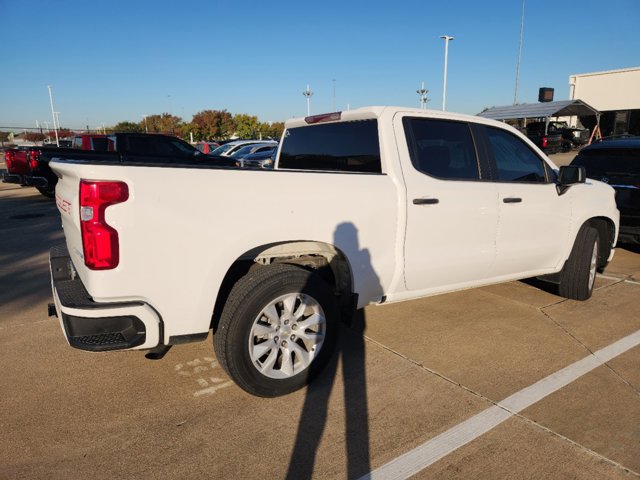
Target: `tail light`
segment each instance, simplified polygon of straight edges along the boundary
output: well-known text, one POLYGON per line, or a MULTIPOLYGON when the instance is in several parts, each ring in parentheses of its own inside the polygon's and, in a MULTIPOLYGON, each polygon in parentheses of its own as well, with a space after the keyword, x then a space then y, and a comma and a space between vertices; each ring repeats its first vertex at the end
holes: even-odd
POLYGON ((7 150, 9 151, 5 151, 5 160, 6 166, 9 171, 12 170, 13 166, 14 153, 15 152, 7 150))
POLYGON ((542 140, 542 147, 544 148, 548 147, 548 139, 547 137, 543 137, 542 140))
POLYGON ((80 214, 83 248, 85 265, 91 270, 104 270, 116 268, 119 263, 119 241, 118 232, 106 223, 105 212, 109 206, 124 202, 129 198, 128 185, 124 182, 110 181, 93 181, 81 180, 80 185, 80 214))
POLYGON ((37 150, 30 150, 27 155, 30 168, 32 171, 37 169, 38 165, 38 161, 40 152, 37 150))

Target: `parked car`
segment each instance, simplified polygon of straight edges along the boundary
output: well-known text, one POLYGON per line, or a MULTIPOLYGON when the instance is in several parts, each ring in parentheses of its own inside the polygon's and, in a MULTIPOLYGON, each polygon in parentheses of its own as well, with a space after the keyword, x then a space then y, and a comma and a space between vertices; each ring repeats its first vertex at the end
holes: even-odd
POLYGON ((221 145, 216 142, 198 142, 194 144, 194 147, 203 153, 208 154, 210 154, 221 145))
POLYGON ((42 147, 32 147, 28 152, 29 159, 30 173, 25 176, 25 184, 35 186, 44 196, 53 197, 58 178, 50 168, 49 163, 52 158, 63 157, 73 159, 91 159, 95 161, 108 162, 151 163, 162 165, 174 162, 189 162, 195 165, 214 164, 224 166, 237 166, 235 160, 208 154, 204 154, 185 141, 172 136, 156 134, 136 133, 116 133, 107 135, 84 135, 77 137, 72 143, 72 148, 42 147))
POLYGON ((30 147, 21 147, 10 148, 6 149, 4 153, 7 172, 3 174, 2 181, 6 183, 12 183, 21 185, 25 185, 25 178, 30 172, 28 157, 30 147))
POLYGON ((270 142, 268 143, 259 143, 247 145, 243 146, 232 153, 229 156, 233 158, 239 159, 243 158, 252 153, 261 152, 274 149, 277 144, 270 142))
POLYGON ((337 339, 339 318, 350 320, 354 310, 367 305, 401 301, 524 278, 553 274, 561 296, 582 301, 591 297, 597 270, 602 272, 614 254, 619 218, 612 187, 594 180, 586 184, 583 167, 557 167, 525 137, 503 123, 477 117, 401 107, 370 107, 288 120, 273 173, 256 169, 208 167, 195 169, 186 161, 140 164, 57 159, 50 164, 60 178, 56 192, 66 243, 50 250, 53 303, 48 310, 59 317, 64 336, 72 347, 92 351, 150 349, 153 355, 163 355, 171 345, 204 340, 213 329, 214 346, 221 366, 240 387, 255 395, 274 397, 305 386, 328 362, 337 339))
POLYGON ((640 136, 605 140, 590 145, 582 149, 570 165, 583 166, 588 177, 597 180, 607 183, 616 190, 616 203, 620 213, 620 241, 632 243, 640 243, 640 136))
POLYGON ((277 146, 275 147, 271 147, 270 149, 250 154, 241 159, 241 166, 246 167, 269 168, 273 168, 275 163, 275 158, 277 154, 277 146))
POLYGON ((212 152, 212 155, 230 156, 234 153, 241 148, 246 146, 267 143, 277 145, 277 142, 274 141, 266 142, 258 140, 239 140, 235 141, 229 142, 221 146, 212 152))
POLYGON ((562 151, 569 151, 571 147, 571 142, 564 139, 562 130, 556 127, 555 122, 549 122, 548 129, 546 122, 542 121, 528 123, 526 126, 526 136, 545 153, 556 153, 562 151))

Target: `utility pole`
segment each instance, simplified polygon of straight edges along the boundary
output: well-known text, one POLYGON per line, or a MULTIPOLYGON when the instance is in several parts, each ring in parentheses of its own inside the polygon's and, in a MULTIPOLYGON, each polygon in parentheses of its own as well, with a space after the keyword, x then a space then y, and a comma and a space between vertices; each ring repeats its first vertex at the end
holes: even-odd
POLYGON ((336 110, 336 79, 334 79, 336 78, 332 79, 333 85, 332 107, 332 111, 335 112, 336 110))
POLYGON ((306 90, 302 92, 303 96, 305 96, 307 104, 307 116, 310 116, 310 97, 314 94, 310 89, 309 85, 308 84, 306 90))
POLYGON ((525 0, 522 0, 522 8, 521 25, 520 34, 519 49, 517 67, 515 85, 514 100, 513 104, 515 105, 517 104, 518 94, 519 77, 521 61, 522 53, 523 36, 524 20, 524 14, 525 0))
POLYGON ((52 96, 52 91, 51 86, 48 86, 48 90, 49 94, 51 109, 53 119, 54 129, 56 141, 56 144, 59 148, 60 144, 59 145, 58 131, 56 125, 56 114, 54 110, 54 108, 52 96))
POLYGON ((448 55, 448 47, 449 41, 454 40, 454 37, 445 35, 439 37, 445 40, 445 46, 444 69, 443 92, 442 108, 442 112, 446 110, 446 97, 447 77, 448 55))

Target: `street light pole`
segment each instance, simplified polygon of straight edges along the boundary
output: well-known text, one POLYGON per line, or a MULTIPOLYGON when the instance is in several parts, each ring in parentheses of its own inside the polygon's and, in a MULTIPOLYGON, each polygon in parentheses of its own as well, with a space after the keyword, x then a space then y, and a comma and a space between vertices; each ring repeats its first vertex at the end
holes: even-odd
POLYGON ((306 90, 301 94, 306 97, 307 105, 307 116, 310 116, 310 98, 313 94, 313 93, 310 89, 309 85, 308 84, 306 90))
POLYGON ((522 54, 523 35, 524 21, 524 16, 525 0, 523 0, 522 5, 521 27, 520 32, 519 50, 518 57, 515 85, 514 100, 513 104, 516 105, 518 100, 518 91, 519 81, 520 69, 522 54))
POLYGON ((420 108, 422 109, 426 109, 427 101, 428 103, 427 95, 429 91, 429 90, 425 89, 424 82, 422 82, 421 87, 415 92, 419 94, 420 104, 420 108))
POLYGON ((332 107, 332 111, 335 112, 336 110, 336 79, 334 79, 336 78, 332 79, 333 85, 332 107))
POLYGON ((51 86, 48 86, 48 89, 50 101, 51 110, 53 119, 54 129, 56 141, 56 145, 59 147, 59 142, 58 133, 56 125, 56 114, 54 110, 52 95, 52 91, 51 86))
POLYGON ((446 109, 446 98, 447 76, 448 54, 448 45, 449 41, 454 40, 454 37, 450 36, 444 35, 439 37, 445 40, 445 46, 444 69, 443 92, 442 106, 442 110, 445 111, 446 109))

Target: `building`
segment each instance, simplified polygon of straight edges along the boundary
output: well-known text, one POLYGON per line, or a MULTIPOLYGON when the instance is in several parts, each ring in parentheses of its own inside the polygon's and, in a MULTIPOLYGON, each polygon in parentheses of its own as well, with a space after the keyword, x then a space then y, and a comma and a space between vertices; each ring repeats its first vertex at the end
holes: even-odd
MULTIPOLYGON (((569 95, 571 100, 577 99, 582 100, 601 112, 600 125, 603 136, 627 134, 640 135, 640 66, 622 69, 574 75, 569 76, 569 95)), ((586 128, 592 129, 595 125, 594 118, 581 118, 579 118, 586 128)))

